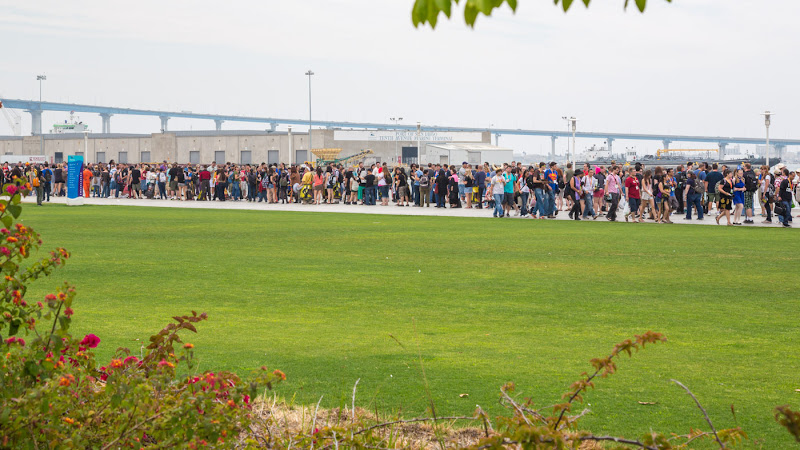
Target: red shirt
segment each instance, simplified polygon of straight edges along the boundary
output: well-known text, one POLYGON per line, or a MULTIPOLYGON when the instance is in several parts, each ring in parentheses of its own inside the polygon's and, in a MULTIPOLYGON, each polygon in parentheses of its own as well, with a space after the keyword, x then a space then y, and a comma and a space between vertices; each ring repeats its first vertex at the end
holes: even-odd
POLYGON ((625 185, 628 193, 628 197, 638 199, 640 198, 640 193, 639 180, 634 176, 626 178, 625 185))
POLYGON ((203 170, 199 172, 199 180, 203 181, 208 180, 210 180, 211 176, 210 172, 206 170, 203 170))

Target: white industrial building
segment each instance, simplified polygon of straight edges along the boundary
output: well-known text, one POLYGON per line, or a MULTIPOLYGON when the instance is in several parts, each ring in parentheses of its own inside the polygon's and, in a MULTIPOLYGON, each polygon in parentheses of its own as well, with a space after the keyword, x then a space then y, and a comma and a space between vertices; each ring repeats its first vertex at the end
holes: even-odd
POLYGON ((473 166, 487 162, 491 165, 499 165, 505 162, 510 163, 514 158, 512 149, 495 146, 488 143, 427 143, 425 153, 421 158, 421 163, 426 164, 428 163, 454 165, 459 165, 466 161, 473 166))

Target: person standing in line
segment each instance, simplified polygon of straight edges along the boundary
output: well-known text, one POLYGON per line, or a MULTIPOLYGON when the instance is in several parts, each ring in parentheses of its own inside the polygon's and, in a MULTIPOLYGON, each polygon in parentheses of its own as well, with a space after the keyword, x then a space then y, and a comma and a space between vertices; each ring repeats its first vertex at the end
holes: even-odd
POLYGON ((611 199, 609 209, 608 208, 607 220, 612 221, 616 221, 621 191, 621 180, 619 176, 619 169, 616 165, 612 165, 608 176, 606 179, 606 190, 611 199))
POLYGON ((506 166, 505 172, 503 175, 506 181, 504 185, 504 195, 503 206, 505 213, 505 217, 509 217, 510 209, 515 209, 516 215, 518 215, 517 206, 515 200, 514 201, 515 185, 517 180, 515 174, 512 172, 516 169, 511 166, 506 166))
POLYGON ((430 176, 429 178, 430 169, 424 169, 419 179, 420 206, 430 207, 430 200, 429 196, 430 186, 430 176))
POLYGON ((90 195, 90 191, 91 181, 93 177, 93 173, 88 164, 83 171, 83 181, 84 197, 89 199, 90 195))
POLYGON ((44 180, 44 191, 45 201, 50 202, 51 190, 52 186, 53 172, 51 168, 48 163, 45 162, 43 172, 44 180))
POLYGON ((710 213, 712 206, 717 205, 717 211, 719 214, 719 195, 717 192, 717 184, 724 178, 723 174, 719 172, 717 163, 712 163, 712 170, 706 174, 705 183, 705 192, 706 192, 708 201, 707 212, 710 213))
POLYGON ((365 182, 364 191, 365 191, 364 202, 363 204, 373 206, 376 204, 376 189, 375 182, 376 178, 375 171, 375 164, 372 167, 373 170, 366 170, 364 177, 365 182))
POLYGON ((775 201, 775 190, 773 182, 774 181, 773 176, 769 172, 769 167, 763 164, 760 169, 761 174, 760 187, 761 207, 766 219, 761 222, 764 223, 772 223, 772 202, 775 201))
POLYGON ((219 167, 215 175, 215 192, 216 198, 220 201, 226 201, 227 175, 224 167, 219 167))
POLYGON ((744 223, 749 224, 754 224, 754 204, 759 188, 759 182, 758 177, 749 162, 744 163, 744 171, 745 189, 744 198, 745 218, 744 223))
POLYGON ((441 167, 438 171, 436 178, 436 183, 435 187, 436 193, 436 198, 437 208, 445 208, 447 203, 448 183, 448 176, 444 167, 441 167))
POLYGON ((655 221, 658 223, 666 223, 671 224, 673 223, 670 218, 672 207, 671 200, 672 202, 673 186, 672 168, 668 168, 665 172, 661 174, 657 185, 658 193, 660 194, 659 209, 659 220, 655 221))
POLYGON ((541 219, 546 219, 549 214, 549 202, 544 201, 546 197, 545 190, 548 186, 545 180, 543 168, 545 167, 544 163, 540 163, 537 167, 534 168, 530 176, 532 177, 531 183, 533 187, 533 192, 536 206, 533 212, 533 216, 537 216, 541 219))
POLYGON ((476 206, 477 209, 483 209, 484 196, 486 192, 486 183, 487 173, 485 170, 485 166, 479 165, 475 168, 477 169, 474 176, 475 180, 474 183, 478 190, 477 194, 478 194, 477 198, 478 202, 476 206))
POLYGON ((719 200, 719 204, 718 208, 720 213, 716 217, 717 224, 719 224, 720 220, 723 216, 727 219, 727 225, 732 226, 733 225, 730 218, 730 214, 732 207, 733 192, 734 184, 732 178, 732 173, 728 168, 723 173, 723 179, 718 183, 719 200))
POLYGON ((167 176, 164 170, 159 167, 156 170, 156 184, 158 191, 159 199, 168 200, 167 189, 166 190, 167 180, 167 176))
POLYGON ((737 169, 734 177, 733 198, 734 216, 733 225, 742 225, 741 218, 742 212, 744 208, 744 201, 746 186, 743 169, 737 169))
MULTIPOLYGON (((378 188, 378 194, 380 198, 380 202, 381 206, 388 206, 389 200, 389 189, 390 185, 393 181, 391 176, 388 170, 384 171, 381 171, 377 180, 378 188)), ((397 179, 398 168, 395 168, 395 173, 394 178, 397 179)))
MULTIPOLYGON (((211 174, 209 171, 207 166, 202 166, 202 168, 198 175, 200 186, 200 198, 205 201, 210 200, 210 186, 211 174)), ((159 169, 157 174, 159 178, 157 180, 159 190, 161 198, 165 197, 161 191, 163 187, 161 177, 164 173, 159 169)))
POLYGON ((464 190, 465 208, 472 209, 472 201, 473 195, 474 179, 471 165, 467 163, 467 166, 464 171, 463 180, 462 179, 460 174, 459 178, 459 182, 463 181, 464 190))
POLYGON ((654 183, 652 178, 652 174, 650 170, 644 170, 643 177, 641 183, 641 208, 639 213, 640 217, 640 222, 643 222, 645 217, 645 208, 649 208, 651 213, 656 215, 656 219, 658 213, 655 205, 653 189, 654 189, 654 183))
POLYGON ((490 190, 494 203, 493 217, 497 217, 501 218, 505 216, 504 206, 506 178, 502 175, 502 170, 498 168, 495 171, 495 176, 491 178, 490 190))
POLYGON ((412 197, 414 206, 418 207, 422 206, 422 203, 420 195, 420 178, 422 177, 423 173, 418 164, 412 164, 411 176, 412 192, 412 197))
POLYGON ((582 207, 583 209, 582 218, 586 219, 590 214, 595 221, 598 218, 597 213, 594 209, 594 196, 595 184, 597 181, 591 173, 591 169, 587 163, 584 168, 584 174, 580 181, 581 181, 581 187, 583 191, 583 203, 582 207))
POLYGON ((140 187, 141 179, 141 171, 138 166, 133 166, 129 173, 129 194, 130 198, 141 199, 141 191, 140 187))
POLYGON ((28 173, 28 181, 36 193, 37 203, 38 206, 42 206, 43 199, 44 195, 44 178, 40 167, 37 163, 28 173))
POLYGON ((642 217, 638 215, 641 207, 641 203, 640 184, 639 179, 635 176, 635 172, 633 167, 628 168, 628 176, 625 181, 625 190, 626 200, 629 206, 629 211, 625 216, 626 223, 632 215, 634 223, 638 220, 641 224, 643 221, 642 217))
POLYGON ((409 206, 409 197, 408 180, 404 168, 400 167, 397 177, 397 183, 398 199, 397 206, 409 206))
POLYGON ((598 216, 603 214, 603 205, 605 194, 605 172, 603 166, 595 167, 594 175, 593 206, 593 211, 595 211, 598 216))
POLYGON ((54 187, 53 191, 53 195, 58 197, 62 196, 62 192, 64 188, 64 171, 61 164, 57 164, 53 171, 54 187))
POLYGON ((581 208, 584 207, 584 193, 582 184, 583 172, 579 170, 574 172, 570 180, 570 196, 572 200, 572 207, 569 213, 569 218, 576 220, 581 220, 580 216, 581 214, 581 208))
POLYGON ((106 198, 110 197, 110 174, 109 170, 107 166, 103 165, 101 173, 101 198, 106 198))
POLYGON ((796 176, 796 172, 790 172, 785 166, 782 170, 783 178, 779 186, 778 193, 780 201, 782 214, 780 214, 780 221, 786 229, 791 227, 791 215, 792 193, 792 186, 796 176))
MULTIPOLYGON (((556 206, 556 201, 555 197, 558 190, 559 175, 557 163, 551 161, 547 170, 545 170, 543 175, 549 188, 543 191, 543 195, 548 218, 555 218, 563 205, 556 206)), ((571 168, 571 163, 567 163, 567 170, 565 173, 565 179, 573 177, 574 172, 571 168)), ((569 198, 568 199, 568 205, 571 205, 569 198)), ((563 196, 567 197, 566 192, 563 196)))
POLYGON ((696 189, 697 185, 702 185, 702 182, 698 180, 694 172, 690 170, 686 172, 687 177, 685 181, 683 195, 686 214, 686 220, 692 220, 692 207, 694 206, 697 211, 697 220, 703 220, 703 209, 701 199, 696 189))

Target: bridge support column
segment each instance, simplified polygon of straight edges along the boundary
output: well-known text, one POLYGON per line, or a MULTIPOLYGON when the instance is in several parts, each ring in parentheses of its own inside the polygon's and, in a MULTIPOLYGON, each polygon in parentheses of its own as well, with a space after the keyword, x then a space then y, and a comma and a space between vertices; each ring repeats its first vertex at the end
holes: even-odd
POLYGON ((661 141, 663 142, 662 143, 663 149, 669 149, 669 145, 672 141, 665 139, 661 141))
POLYGON ((613 156, 612 152, 613 138, 607 138, 606 140, 607 144, 607 148, 609 152, 613 156))
POLYGON ((727 143, 721 142, 720 144, 719 142, 718 158, 720 159, 724 159, 726 155, 726 149, 727 143))
POLYGON ((111 132, 110 129, 110 119, 112 115, 113 114, 107 113, 100 113, 100 117, 102 118, 102 133, 103 133, 107 134, 111 132))
POLYGON ((29 110, 25 112, 31 113, 32 125, 31 129, 32 131, 32 135, 42 135, 42 110, 29 110))
POLYGON ((498 133, 496 133, 495 136, 495 146, 499 146, 499 137, 502 136, 498 133))
POLYGON ((277 127, 277 124, 275 123, 270 123, 269 126, 269 131, 271 132, 275 132, 277 127))
POLYGON ((169 117, 167 116, 159 116, 159 117, 161 121, 161 132, 164 133, 168 131, 168 123, 169 117))
POLYGON ((215 127, 216 131, 221 131, 222 129, 222 125, 224 122, 225 121, 220 119, 216 119, 214 120, 215 124, 215 127))
POLYGON ((555 136, 551 136, 551 146, 550 159, 552 162, 555 158, 556 152, 556 143, 557 137, 555 136))

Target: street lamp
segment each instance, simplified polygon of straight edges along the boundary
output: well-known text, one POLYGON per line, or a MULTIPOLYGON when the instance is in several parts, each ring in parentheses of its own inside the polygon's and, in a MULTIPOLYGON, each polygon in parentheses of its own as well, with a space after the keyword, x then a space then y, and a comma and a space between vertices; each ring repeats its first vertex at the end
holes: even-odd
POLYGON ((401 117, 393 118, 395 117, 389 119, 393 122, 394 122, 395 126, 395 160, 399 165, 400 161, 400 158, 398 152, 397 130, 397 126, 398 122, 402 121, 404 119, 401 117))
POLYGON ((312 111, 311 88, 311 78, 314 74, 314 71, 309 70, 304 74, 308 76, 309 84, 309 153, 308 157, 310 158, 311 154, 311 150, 313 149, 311 132, 312 126, 312 111))
POLYGON ((764 113, 760 113, 765 117, 766 137, 766 158, 765 165, 770 168, 769 160, 770 152, 769 133, 769 129, 771 122, 771 115, 774 114, 769 111, 765 111, 764 113))
POLYGON ((417 122, 417 163, 420 163, 421 153, 421 122, 417 122))
POLYGON ((46 81, 46 75, 37 75, 37 81, 39 81, 40 87, 40 100, 39 104, 40 110, 39 116, 40 128, 40 154, 44 155, 43 133, 42 126, 42 110, 43 112, 42 103, 42 81, 46 81))

